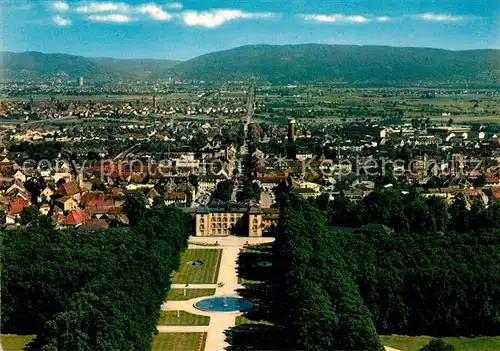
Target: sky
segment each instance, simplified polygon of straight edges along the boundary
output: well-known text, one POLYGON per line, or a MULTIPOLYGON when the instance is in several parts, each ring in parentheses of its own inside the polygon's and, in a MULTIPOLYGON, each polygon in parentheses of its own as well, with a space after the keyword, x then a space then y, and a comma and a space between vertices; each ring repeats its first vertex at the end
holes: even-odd
POLYGON ((62 0, 56 1, 34 0, 0 0, 0 25, 1 51, 38 51, 48 53, 63 53, 93 57, 138 58, 154 58, 184 60, 206 53, 251 44, 291 44, 310 43, 431 47, 459 50, 467 49, 500 48, 500 0, 236 0, 208 0, 152 1, 144 0, 98 1, 62 0))

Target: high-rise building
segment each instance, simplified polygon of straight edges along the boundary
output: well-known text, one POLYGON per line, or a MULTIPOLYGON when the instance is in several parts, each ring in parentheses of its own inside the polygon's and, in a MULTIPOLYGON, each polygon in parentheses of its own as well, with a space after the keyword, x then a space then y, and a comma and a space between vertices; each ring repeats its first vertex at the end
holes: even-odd
POLYGON ((84 84, 84 80, 83 76, 80 76, 79 79, 79 85, 81 88, 84 84))
POLYGON ((156 95, 153 95, 153 107, 155 111, 157 107, 156 99, 156 95))
POLYGON ((295 119, 290 119, 288 122, 288 141, 291 142, 295 141, 295 123, 296 123, 295 119))

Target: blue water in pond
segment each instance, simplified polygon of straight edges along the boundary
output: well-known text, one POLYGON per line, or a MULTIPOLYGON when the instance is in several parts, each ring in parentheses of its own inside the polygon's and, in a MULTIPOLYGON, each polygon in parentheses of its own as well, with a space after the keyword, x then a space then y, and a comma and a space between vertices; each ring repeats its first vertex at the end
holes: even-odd
POLYGON ((216 297, 204 299, 194 304, 197 309, 205 311, 224 312, 241 311, 245 311, 253 307, 253 303, 246 299, 234 297, 216 297))

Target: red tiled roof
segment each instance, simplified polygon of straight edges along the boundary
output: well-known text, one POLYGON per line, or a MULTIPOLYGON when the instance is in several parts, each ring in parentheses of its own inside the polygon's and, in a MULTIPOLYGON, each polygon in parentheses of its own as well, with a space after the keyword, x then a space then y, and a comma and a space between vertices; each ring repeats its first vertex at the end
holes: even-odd
POLYGON ((84 203, 86 203, 92 200, 103 200, 105 199, 105 195, 104 192, 100 191, 92 191, 94 192, 90 192, 84 195, 82 201, 84 203))
POLYGON ((85 207, 112 207, 114 206, 114 202, 113 200, 97 199, 93 199, 91 200, 90 200, 85 203, 85 207))
POLYGON ((71 182, 66 182, 68 183, 63 183, 57 190, 54 194, 62 194, 65 196, 72 196, 76 194, 81 193, 81 189, 79 187, 77 183, 71 182))
POLYGON ((85 220, 89 220, 90 216, 84 211, 80 210, 73 210, 64 218, 60 221, 60 225, 74 226, 82 224, 85 220))
POLYGON ((123 213, 123 207, 117 206, 111 207, 97 206, 93 206, 91 207, 86 207, 86 209, 91 215, 94 214, 119 214, 123 213))
POLYGON ((9 202, 8 209, 10 213, 17 214, 21 213, 26 207, 30 206, 30 202, 22 198, 14 198, 16 199, 11 199, 9 202))
POLYGON ((182 200, 186 199, 186 194, 183 192, 168 192, 165 197, 166 199, 175 200, 182 200))
POLYGON ((262 183, 278 183, 283 180, 286 180, 287 177, 283 176, 264 176, 260 178, 257 179, 262 183))
POLYGON ((491 190, 492 190, 492 194, 495 199, 500 199, 500 187, 492 187, 491 190))

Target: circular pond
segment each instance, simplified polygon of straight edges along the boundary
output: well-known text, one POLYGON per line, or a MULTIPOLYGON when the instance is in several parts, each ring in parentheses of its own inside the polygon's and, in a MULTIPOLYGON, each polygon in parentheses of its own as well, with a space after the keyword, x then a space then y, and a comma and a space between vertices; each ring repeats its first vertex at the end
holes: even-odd
POLYGON ((198 267, 204 264, 204 262, 200 260, 194 260, 196 261, 191 261, 187 262, 187 266, 188 265, 192 267, 198 267))
POLYGON ((196 308, 203 311, 220 312, 226 312, 245 311, 253 307, 253 303, 246 299, 235 297, 215 297, 201 300, 194 304, 196 308))

